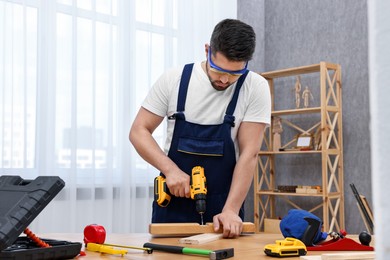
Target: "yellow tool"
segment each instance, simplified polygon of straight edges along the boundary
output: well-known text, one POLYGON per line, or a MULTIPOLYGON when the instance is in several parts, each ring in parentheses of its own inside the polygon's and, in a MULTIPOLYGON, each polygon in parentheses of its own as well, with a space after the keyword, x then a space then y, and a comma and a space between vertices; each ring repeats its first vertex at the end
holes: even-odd
POLYGON ((90 251, 103 253, 112 254, 114 255, 119 254, 123 256, 125 253, 126 255, 128 251, 123 249, 114 249, 113 247, 99 244, 93 243, 88 243, 86 247, 87 250, 90 251))
POLYGON ((276 239, 275 244, 268 244, 264 247, 264 251, 266 255, 276 257, 286 257, 299 256, 306 255, 307 253, 307 249, 304 243, 296 238, 288 237, 284 239, 286 240, 277 240, 276 239))
MULTIPOLYGON (((203 215, 206 209, 206 201, 207 187, 206 178, 204 174, 204 168, 200 166, 193 167, 190 182, 190 189, 191 199, 196 200, 196 208, 197 212, 201 215, 201 225, 203 225, 203 215)), ((154 181, 154 197, 157 204, 162 207, 166 207, 169 203, 171 198, 171 194, 170 194, 166 184, 165 178, 162 176, 157 176, 154 181)))
POLYGON ((104 253, 116 255, 117 254, 123 255, 128 253, 128 251, 124 249, 115 249, 114 247, 128 248, 131 249, 143 250, 150 254, 154 251, 152 250, 154 249, 141 247, 128 246, 113 244, 103 244, 91 243, 87 243, 86 245, 86 249, 89 251, 104 253))
POLYGON ((197 212, 201 215, 201 225, 203 225, 203 215, 206 210, 206 201, 207 187, 206 178, 204 174, 204 168, 200 166, 197 166, 192 169, 192 173, 190 183, 190 188, 191 198, 196 201, 196 208, 197 212))

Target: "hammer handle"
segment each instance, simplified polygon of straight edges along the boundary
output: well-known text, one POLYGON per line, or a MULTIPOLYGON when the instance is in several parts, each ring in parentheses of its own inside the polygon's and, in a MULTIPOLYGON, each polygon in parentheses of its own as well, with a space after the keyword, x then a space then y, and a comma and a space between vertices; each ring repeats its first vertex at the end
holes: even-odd
POLYGON ((155 244, 151 243, 145 243, 143 246, 143 247, 148 248, 159 251, 163 251, 172 253, 185 254, 207 255, 211 255, 209 254, 213 251, 211 250, 200 249, 184 247, 168 245, 155 244))
POLYGON ((155 250, 168 252, 173 253, 177 253, 181 254, 183 250, 184 247, 177 246, 165 245, 149 243, 146 243, 142 246, 144 247, 151 248, 155 250))

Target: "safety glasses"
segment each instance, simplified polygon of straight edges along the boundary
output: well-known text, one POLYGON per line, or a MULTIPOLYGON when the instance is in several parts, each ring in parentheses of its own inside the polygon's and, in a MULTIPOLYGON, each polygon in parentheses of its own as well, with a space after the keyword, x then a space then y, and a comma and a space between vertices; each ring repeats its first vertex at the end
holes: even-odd
POLYGON ((220 67, 213 63, 211 56, 212 51, 211 50, 211 46, 209 47, 208 56, 208 61, 210 65, 210 70, 217 73, 227 74, 233 76, 240 76, 246 72, 247 70, 248 62, 246 62, 245 66, 242 70, 238 70, 234 71, 224 69, 220 67))

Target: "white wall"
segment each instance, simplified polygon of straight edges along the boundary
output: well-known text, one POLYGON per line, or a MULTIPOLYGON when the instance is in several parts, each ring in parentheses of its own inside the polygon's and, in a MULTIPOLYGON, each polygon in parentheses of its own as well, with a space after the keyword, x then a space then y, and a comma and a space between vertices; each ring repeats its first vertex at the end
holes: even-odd
POLYGON ((390 95, 390 7, 390 1, 386 0, 378 0, 374 1, 368 1, 369 41, 370 105, 371 123, 371 141, 372 179, 372 186, 374 201, 375 229, 375 244, 377 255, 376 259, 388 259, 390 251, 390 244, 388 241, 388 235, 390 232, 390 226, 388 221, 390 220, 390 162, 389 158, 390 154, 390 140, 389 136, 390 130, 390 105, 389 101, 390 95))

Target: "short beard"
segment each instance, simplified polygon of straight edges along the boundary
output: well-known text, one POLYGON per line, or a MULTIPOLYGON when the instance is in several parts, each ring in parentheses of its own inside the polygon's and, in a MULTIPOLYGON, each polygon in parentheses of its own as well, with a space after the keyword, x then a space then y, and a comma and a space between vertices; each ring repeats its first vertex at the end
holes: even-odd
POLYGON ((212 80, 212 79, 209 73, 208 62, 207 60, 206 62, 206 73, 211 85, 212 85, 213 88, 218 91, 223 91, 229 88, 233 83, 229 82, 227 83, 228 85, 226 87, 222 88, 215 83, 219 81, 212 80))

